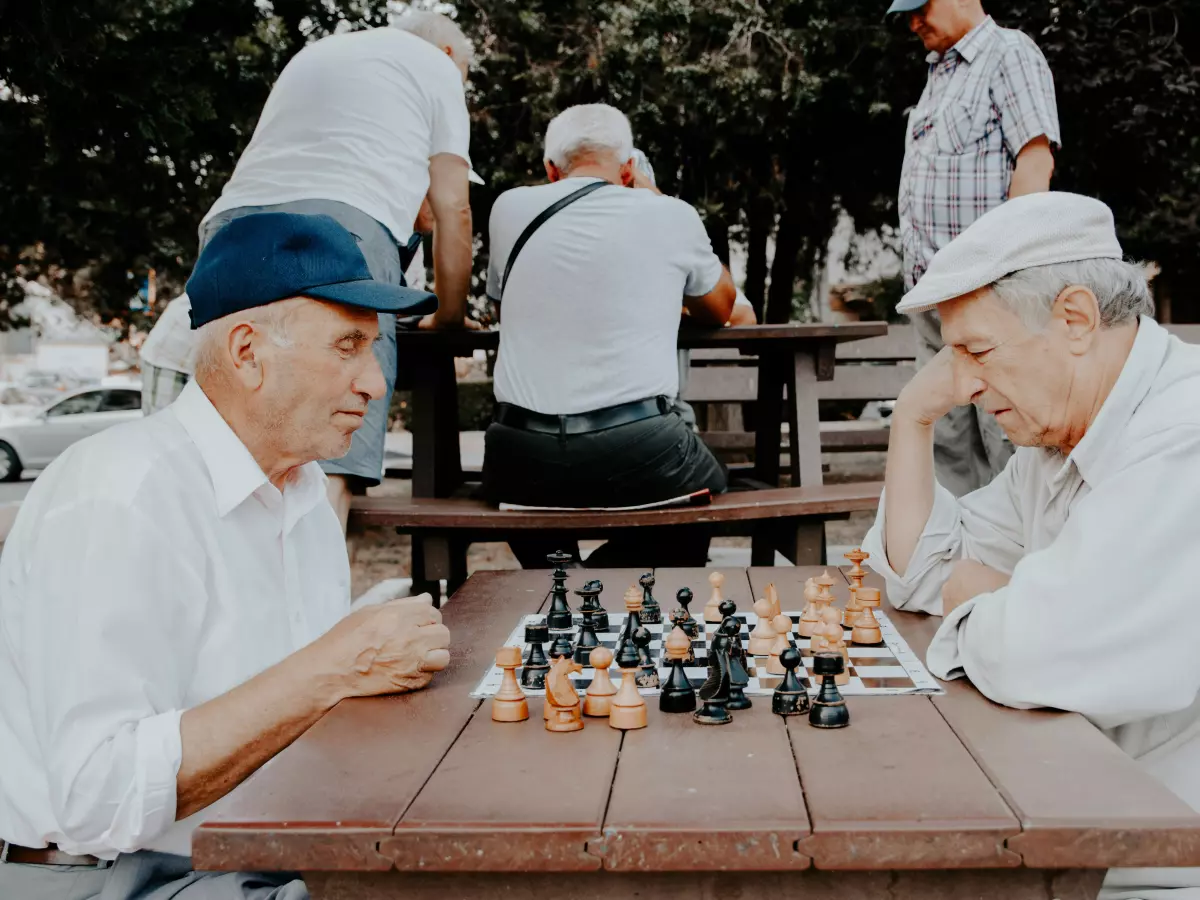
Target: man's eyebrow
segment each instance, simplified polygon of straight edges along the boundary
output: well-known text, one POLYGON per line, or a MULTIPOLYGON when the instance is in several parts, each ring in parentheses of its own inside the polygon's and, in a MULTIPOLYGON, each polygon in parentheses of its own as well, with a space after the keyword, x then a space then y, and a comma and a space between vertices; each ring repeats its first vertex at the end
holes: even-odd
POLYGON ((358 343, 370 342, 372 339, 362 329, 355 329, 340 336, 335 342, 339 344, 347 341, 351 341, 358 343))

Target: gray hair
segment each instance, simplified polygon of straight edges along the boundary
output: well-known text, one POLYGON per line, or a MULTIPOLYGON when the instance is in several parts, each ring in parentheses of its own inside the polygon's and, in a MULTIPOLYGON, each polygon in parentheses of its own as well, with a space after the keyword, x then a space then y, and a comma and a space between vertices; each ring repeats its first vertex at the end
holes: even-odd
POLYGON ((1079 285, 1089 288, 1096 296, 1100 311, 1102 327, 1108 328, 1136 320, 1139 315, 1153 315, 1154 305, 1143 266, 1109 258, 1096 258, 1031 267, 1005 276, 990 286, 993 293, 1015 313, 1029 329, 1040 330, 1049 322, 1054 301, 1065 287, 1079 285))
POLYGON ((474 55, 473 45, 456 23, 446 16, 436 12, 410 9, 398 19, 389 23, 394 27, 412 34, 439 48, 450 47, 455 61, 470 65, 474 55))
POLYGON ((588 104, 569 107, 551 121, 546 132, 544 158, 562 170, 569 171, 581 158, 599 153, 612 153, 622 165, 633 156, 634 148, 631 127, 627 117, 617 109, 606 104, 588 104))
POLYGON ((284 300, 253 310, 250 316, 238 313, 208 322, 197 329, 194 377, 199 381, 207 381, 223 377, 225 369, 224 355, 226 351, 226 341, 230 329, 235 322, 250 322, 262 330, 273 344, 284 349, 293 345, 289 334, 288 323, 293 309, 284 300))

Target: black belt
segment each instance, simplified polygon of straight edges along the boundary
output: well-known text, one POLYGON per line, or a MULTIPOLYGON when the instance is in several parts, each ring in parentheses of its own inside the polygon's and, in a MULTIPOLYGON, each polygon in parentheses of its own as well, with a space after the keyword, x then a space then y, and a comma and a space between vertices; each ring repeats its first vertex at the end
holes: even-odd
POLYGON ((88 855, 73 855, 60 850, 53 843, 45 848, 28 848, 0 840, 0 863, 91 867, 96 868, 108 868, 113 863, 88 855))
POLYGON ((539 413, 506 403, 496 403, 493 420, 508 427, 529 431, 561 436, 584 434, 608 429, 667 414, 673 407, 672 400, 664 395, 653 398, 627 403, 583 413, 564 415, 551 415, 539 413))

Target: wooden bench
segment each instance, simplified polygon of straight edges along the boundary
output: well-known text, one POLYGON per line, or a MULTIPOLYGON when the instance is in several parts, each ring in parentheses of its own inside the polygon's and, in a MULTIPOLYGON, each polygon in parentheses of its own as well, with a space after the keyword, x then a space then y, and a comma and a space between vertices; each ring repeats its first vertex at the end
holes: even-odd
POLYGON ((777 550, 796 565, 825 562, 824 521, 833 518, 844 518, 854 511, 876 509, 883 484, 881 482, 731 492, 716 497, 710 505, 617 512, 572 511, 566 512, 503 511, 483 501, 467 498, 355 498, 350 512, 354 527, 393 526, 399 534, 420 534, 420 551, 414 541, 413 570, 414 589, 425 590, 444 577, 451 592, 466 580, 466 549, 474 541, 504 541, 523 532, 535 531, 567 541, 589 538, 610 539, 639 528, 664 525, 700 529, 711 535, 732 534, 751 535, 753 565, 770 565, 777 550))

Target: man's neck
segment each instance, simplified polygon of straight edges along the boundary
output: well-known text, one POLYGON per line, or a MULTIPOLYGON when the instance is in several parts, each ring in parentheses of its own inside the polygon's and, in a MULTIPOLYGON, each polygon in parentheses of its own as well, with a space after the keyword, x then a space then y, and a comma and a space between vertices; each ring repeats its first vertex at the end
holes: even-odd
POLYGON ((1138 332, 1137 322, 1130 326, 1119 326, 1102 332, 1100 339, 1105 344, 1098 357, 1098 363, 1092 379, 1093 385, 1090 390, 1080 392, 1081 396, 1088 397, 1086 403, 1075 418, 1082 424, 1068 432, 1066 440, 1058 447, 1064 455, 1068 455, 1082 440, 1095 421, 1114 388, 1132 351, 1138 332))
POLYGON ((566 173, 565 178, 588 177, 596 177, 613 184, 621 184, 620 170, 618 166, 595 162, 582 162, 571 169, 566 173))
POLYGON ((954 38, 950 48, 953 48, 977 27, 986 20, 987 15, 980 6, 963 12, 959 32, 954 38))
POLYGON ((280 452, 272 440, 271 430, 262 428, 263 417, 241 407, 230 399, 218 385, 210 384, 199 385, 218 413, 250 453, 270 482, 282 492, 288 479, 305 462, 280 452))

